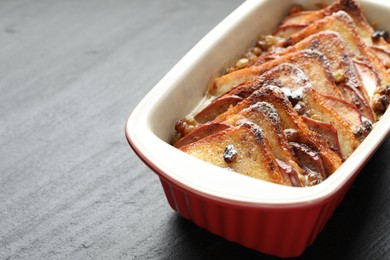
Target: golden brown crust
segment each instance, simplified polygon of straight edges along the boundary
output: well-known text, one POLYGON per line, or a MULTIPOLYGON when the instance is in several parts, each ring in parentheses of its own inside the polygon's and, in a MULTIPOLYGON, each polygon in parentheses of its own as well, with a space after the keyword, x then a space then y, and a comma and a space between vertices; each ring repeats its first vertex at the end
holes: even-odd
POLYGON ((339 0, 339 1, 320 10, 316 11, 303 11, 294 13, 288 16, 283 20, 281 24, 276 30, 276 32, 287 25, 292 26, 298 26, 302 28, 311 24, 316 21, 340 11, 346 12, 353 20, 356 26, 357 31, 367 44, 371 45, 372 43, 371 36, 374 31, 365 18, 359 5, 355 1, 351 0, 339 0))
MULTIPOLYGON (((374 114, 369 105, 369 97, 365 87, 357 72, 351 59, 346 52, 344 43, 338 33, 327 31, 321 31, 321 32, 308 36, 294 45, 284 49, 276 49, 276 51, 260 57, 252 62, 253 65, 258 65, 270 60, 297 51, 307 49, 319 51, 326 57, 329 70, 331 72, 337 86, 346 85, 351 88, 359 90, 360 94, 365 100, 359 100, 359 104, 354 103, 361 112, 363 116, 372 121, 375 121, 374 114)), ((344 99, 350 101, 350 96, 343 96, 344 99)))
POLYGON ((227 168, 245 175, 272 182, 280 184, 290 185, 284 182, 285 178, 283 178, 282 173, 279 169, 278 165, 269 145, 268 140, 265 138, 262 130, 254 124, 245 123, 235 127, 227 129, 180 148, 183 151, 193 156, 202 160, 224 168, 227 168), (232 145, 237 152, 236 158, 231 162, 224 161, 224 151, 228 145, 232 145))
POLYGON ((313 86, 315 85, 317 89, 320 93, 341 97, 341 93, 337 88, 330 72, 329 72, 326 58, 319 52, 311 50, 301 50, 303 51, 292 52, 259 65, 246 68, 227 74, 215 79, 214 84, 210 86, 209 93, 213 95, 220 95, 243 83, 253 80, 265 72, 283 63, 287 63, 294 64, 306 74, 313 86))
POLYGON ((342 11, 346 12, 353 20, 356 29, 362 39, 368 44, 372 43, 371 36, 374 31, 372 27, 370 26, 363 13, 359 5, 356 1, 352 0, 340 0, 340 1, 323 9, 324 14, 327 16, 337 12, 342 11))
POLYGON ((230 114, 223 123, 234 125, 238 125, 248 121, 253 123, 263 129, 265 137, 268 139, 270 146, 276 158, 290 166, 296 172, 301 183, 304 184, 304 177, 301 175, 305 174, 304 170, 299 167, 297 163, 297 159, 293 153, 289 144, 284 134, 283 128, 281 126, 281 120, 278 113, 271 103, 259 102, 243 109, 236 114, 230 114))

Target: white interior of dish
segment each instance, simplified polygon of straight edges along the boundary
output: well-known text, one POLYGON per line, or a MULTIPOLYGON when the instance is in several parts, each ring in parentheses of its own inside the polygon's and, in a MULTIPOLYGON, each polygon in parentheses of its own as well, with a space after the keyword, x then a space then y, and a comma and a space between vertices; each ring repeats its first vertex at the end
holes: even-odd
MULTIPOLYGON (((218 199, 242 204, 280 206, 302 205, 324 199, 330 196, 358 172, 363 165, 386 137, 390 129, 390 115, 388 111, 372 132, 351 156, 336 172, 320 185, 308 188, 299 188, 287 187, 255 179, 220 168, 204 162, 190 156, 173 147, 169 143, 173 134, 175 122, 190 113, 203 97, 211 80, 241 56, 249 47, 253 45, 257 35, 269 33, 273 30, 285 15, 291 5, 297 3, 301 4, 307 8, 314 8, 314 4, 320 1, 287 0, 281 1, 255 1, 249 0, 244 3, 200 41, 151 91, 140 103, 132 113, 127 123, 126 134, 132 145, 140 156, 156 169, 160 175, 177 184, 185 189, 218 199)), ((361 2, 364 12, 369 20, 378 24, 379 28, 390 31, 390 24, 386 21, 390 11, 390 4, 372 0, 361 2)), ((324 1, 329 3, 334 1, 324 1)))

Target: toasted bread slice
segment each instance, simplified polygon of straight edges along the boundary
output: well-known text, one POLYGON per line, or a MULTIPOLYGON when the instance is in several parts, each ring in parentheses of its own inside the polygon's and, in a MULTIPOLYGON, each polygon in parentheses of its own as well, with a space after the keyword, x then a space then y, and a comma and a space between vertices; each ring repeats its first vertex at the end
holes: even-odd
MULTIPOLYGON (((215 104, 223 103, 227 100, 235 100, 238 98, 245 98, 249 96, 263 85, 275 85, 281 87, 286 87, 290 89, 297 88, 312 87, 307 76, 295 65, 288 63, 282 63, 260 75, 260 76, 233 88, 229 91, 217 98, 197 115, 195 115, 195 119, 199 118, 203 119, 208 118, 215 118, 215 116, 224 112, 221 108, 223 106, 216 106, 215 104)), ((329 85, 315 84, 316 90, 323 93, 332 93, 332 96, 342 97, 340 91, 332 84, 329 85)), ((228 106, 224 105, 225 111, 228 109, 228 106)), ((233 103, 231 105, 237 104, 237 102, 233 103)))
POLYGON ((283 181, 286 183, 290 183, 294 186, 299 186, 306 185, 306 178, 304 175, 304 170, 299 167, 288 143, 280 126, 280 119, 275 109, 270 104, 264 103, 259 103, 244 109, 237 114, 232 115, 224 122, 218 122, 212 121, 201 125, 175 143, 174 146, 178 148, 191 143, 195 142, 208 136, 231 127, 239 125, 246 122, 251 122, 257 125, 263 129, 264 133, 270 144, 273 153, 278 160, 278 165, 283 168, 281 170, 285 172, 284 177, 289 179, 283 181))
POLYGON ((243 122, 249 121, 257 125, 263 129, 265 135, 276 158, 292 167, 299 177, 300 183, 305 184, 305 178, 303 177, 304 171, 298 166, 297 161, 285 136, 281 124, 281 120, 276 110, 271 103, 259 102, 243 109, 236 114, 230 114, 223 123, 233 125, 237 125, 243 122))
POLYGON ((208 136, 198 141, 182 147, 179 149, 193 156, 202 160, 224 168, 227 168, 239 173, 259 179, 279 184, 290 185, 284 182, 284 178, 281 172, 267 140, 264 135, 262 129, 254 124, 250 123, 244 123, 238 126, 230 128, 208 136))
MULTIPOLYGON (((253 61, 253 65, 258 65, 264 62, 289 53, 307 49, 316 50, 322 53, 328 60, 329 69, 333 76, 337 85, 345 84, 360 91, 366 102, 361 103, 358 107, 367 119, 374 120, 373 113, 369 105, 369 97, 365 87, 356 70, 352 61, 347 54, 345 50, 345 45, 338 33, 327 31, 323 31, 307 37, 294 45, 282 50, 276 49, 280 51, 271 53, 268 55, 262 56, 253 61)), ((343 98, 349 100, 349 97, 343 98)))
POLYGON ((359 5, 356 1, 352 0, 339 0, 339 1, 323 9, 322 12, 327 16, 328 16, 341 11, 345 12, 352 18, 355 25, 356 25, 356 29, 359 35, 366 44, 370 45, 372 42, 371 35, 373 34, 374 30, 369 24, 362 11, 359 5))
POLYGON ((311 24, 301 31, 291 36, 283 42, 279 44, 286 47, 292 45, 293 45, 310 36, 319 32, 326 31, 332 31, 338 33, 338 34, 344 42, 346 51, 349 56, 354 59, 367 64, 367 66, 371 67, 381 80, 381 85, 388 84, 390 79, 383 64, 380 61, 364 43, 359 36, 355 28, 353 21, 349 15, 342 11, 338 12, 326 17, 311 24))
POLYGON ((361 104, 360 107, 366 106, 367 111, 363 111, 365 116, 373 121, 372 112, 367 104, 369 99, 366 89, 357 73, 353 63, 345 51, 345 45, 338 33, 327 31, 323 31, 307 37, 294 45, 282 50, 278 49, 278 52, 273 52, 267 55, 260 57, 252 62, 252 65, 257 65, 286 54, 297 51, 306 49, 317 50, 323 54, 327 58, 330 72, 331 72, 335 80, 336 84, 345 84, 360 91, 362 96, 366 99, 365 104, 361 104))
POLYGON ((295 133, 294 141, 300 143, 304 143, 312 149, 319 152, 321 158, 325 166, 326 171, 329 176, 332 173, 341 165, 342 161, 338 154, 329 148, 328 144, 316 133, 310 130, 297 113, 292 106, 290 102, 286 97, 282 90, 279 87, 267 85, 260 88, 247 98, 235 106, 230 108, 224 113, 218 116, 214 121, 221 122, 227 121, 230 116, 238 113, 245 108, 262 101, 272 104, 277 111, 281 119, 281 125, 284 130, 290 130, 295 133))
MULTIPOLYGON (((302 98, 305 107, 304 114, 309 117, 330 124, 334 126, 338 134, 338 138, 341 150, 341 153, 345 159, 349 157, 359 144, 359 141, 353 132, 355 125, 350 125, 337 111, 327 102, 325 98, 312 89, 305 89, 302 98)), ((357 119, 360 120, 360 117, 357 119)))
POLYGON ((302 11, 291 14, 284 19, 279 27, 275 30, 273 34, 283 38, 287 38, 315 21, 339 11, 345 11, 353 19, 357 33, 363 41, 373 52, 379 59, 386 68, 390 68, 389 56, 390 50, 390 46, 385 38, 379 34, 376 37, 374 30, 367 21, 358 4, 352 0, 342 0, 328 7, 318 11, 302 11))
MULTIPOLYGON (((315 11, 302 11, 293 13, 288 16, 283 20, 281 24, 274 32, 280 31, 284 32, 283 36, 287 36, 289 32, 291 34, 298 31, 298 28, 303 28, 309 25, 315 21, 339 11, 343 11, 347 13, 353 20, 356 27, 357 32, 366 45, 374 48, 378 47, 383 49, 387 52, 390 51, 390 46, 387 41, 384 37, 379 35, 378 37, 374 36, 375 32, 371 25, 369 24, 362 11, 359 5, 356 1, 352 0, 341 0, 321 10, 315 11), (286 30, 285 27, 295 28, 295 30, 286 30)), ((387 69, 390 67, 390 63, 385 63, 387 57, 383 56, 383 53, 378 53, 374 52, 383 62, 387 69), (385 59, 383 60, 381 58, 385 59)))
MULTIPOLYGON (((366 46, 359 36, 355 28, 355 25, 351 17, 343 11, 339 11, 314 22, 301 31, 290 36, 286 41, 279 43, 282 46, 286 46, 293 45, 307 37, 318 32, 327 30, 337 32, 344 41, 348 55, 352 58, 358 73, 363 78, 371 80, 374 78, 370 74, 375 74, 379 80, 373 93, 368 92, 368 96, 372 95, 372 106, 378 116, 381 116, 384 112, 388 105, 388 101, 384 103, 380 100, 388 99, 390 95, 385 95, 381 94, 390 83, 390 76, 385 67, 371 49, 366 46), (367 69, 363 70, 359 70, 359 64, 365 64, 367 69)), ((376 84, 372 80, 370 84, 376 84)), ((363 85, 368 85, 367 83, 363 85)))
MULTIPOLYGON (((233 88, 222 96, 237 96, 243 98, 250 96, 253 92, 259 88, 264 85, 275 85, 281 87, 285 86, 291 89, 296 88, 301 88, 312 87, 306 74, 296 66, 290 63, 283 63, 278 65, 270 70, 262 74, 258 77, 250 81, 244 83, 233 88)), ((335 95, 338 96, 339 94, 338 90, 335 87, 335 95)), ((318 85, 318 91, 322 91, 322 86, 318 85)))
MULTIPOLYGON (((250 65, 259 65, 269 60, 294 52, 306 49, 314 50, 318 51, 324 55, 328 60, 329 64, 329 68, 335 78, 338 78, 338 74, 340 73, 336 73, 341 70, 344 74, 349 72, 351 64, 343 61, 347 55, 344 42, 337 33, 330 31, 321 31, 305 38, 300 41, 289 47, 284 49, 278 48, 273 51, 269 52, 267 55, 263 55, 256 59, 252 61, 250 65)), ((354 80, 353 78, 350 80, 354 80)))
MULTIPOLYGON (((369 24, 366 19, 359 5, 353 0, 340 0, 335 3, 324 8, 320 10, 314 11, 302 11, 293 13, 288 16, 284 18, 280 26, 278 26, 282 28, 288 25, 289 26, 298 25, 302 28, 303 26, 307 26, 318 20, 337 12, 341 11, 345 12, 352 18, 355 25, 356 25, 356 29, 360 36, 366 44, 370 46, 373 44, 371 36, 374 32, 373 28, 369 24)), ((384 44, 386 43, 382 40, 378 44, 384 44)), ((276 31, 280 31, 280 28, 277 28, 276 31)))
POLYGON ((353 57, 357 55, 361 55, 362 47, 366 46, 359 36, 356 30, 354 22, 348 14, 342 11, 339 11, 314 22, 306 27, 302 30, 292 35, 284 41, 277 44, 277 46, 284 47, 290 46, 295 44, 307 37, 308 37, 322 31, 332 31, 338 33, 343 40, 344 40, 347 53, 353 57))
POLYGON ((244 121, 248 121, 252 122, 262 128, 266 137, 267 137, 276 157, 282 160, 288 161, 294 156, 289 152, 287 139, 285 138, 279 115, 277 111, 272 104, 264 102, 257 102, 257 103, 249 105, 251 103, 248 103, 249 106, 244 108, 236 114, 230 114, 223 123, 233 125, 239 124, 244 121))
POLYGON ((289 53, 280 57, 257 66, 245 68, 222 76, 216 79, 209 89, 209 94, 218 96, 230 90, 234 87, 256 78, 265 72, 283 63, 287 63, 294 64, 305 73, 313 86, 315 85, 320 93, 341 97, 341 94, 336 85, 331 74, 328 69, 326 58, 322 54, 317 51, 307 50, 303 50, 301 51, 289 53))

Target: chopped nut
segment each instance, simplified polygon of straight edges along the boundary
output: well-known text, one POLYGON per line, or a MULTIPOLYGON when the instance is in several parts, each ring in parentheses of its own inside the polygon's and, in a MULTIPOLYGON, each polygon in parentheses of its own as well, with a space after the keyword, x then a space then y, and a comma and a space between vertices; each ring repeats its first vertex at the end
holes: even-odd
POLYGON ((358 54, 353 57, 357 60, 360 60, 361 61, 365 59, 365 57, 363 55, 359 54, 358 54))
POLYGON ((334 77, 335 82, 338 83, 345 81, 345 76, 342 70, 340 69, 341 70, 337 70, 335 74, 334 72, 333 78, 334 77))
POLYGON ((311 116, 311 119, 321 121, 321 119, 322 119, 320 115, 316 114, 315 114, 311 116))
POLYGON ((243 58, 239 60, 238 60, 235 65, 237 69, 238 68, 243 68, 248 65, 249 61, 249 59, 247 58, 243 58))
POLYGON ((267 35, 267 36, 260 37, 262 38, 257 42, 257 46, 261 48, 264 51, 268 50, 269 48, 277 43, 277 39, 276 37, 271 35, 267 35))
POLYGON ((258 56, 262 53, 262 49, 258 47, 255 47, 251 49, 251 52, 257 56, 258 56))
POLYGON ((193 118, 186 118, 182 120, 178 120, 175 125, 175 129, 179 135, 181 137, 186 135, 190 132, 196 127, 197 123, 193 118))
POLYGON ((245 56, 248 60, 252 60, 257 58, 257 56, 252 52, 250 51, 246 53, 245 56))
POLYGON ((383 114, 386 110, 388 102, 387 96, 383 95, 381 95, 375 94, 372 99, 373 109, 376 113, 381 114, 383 114))

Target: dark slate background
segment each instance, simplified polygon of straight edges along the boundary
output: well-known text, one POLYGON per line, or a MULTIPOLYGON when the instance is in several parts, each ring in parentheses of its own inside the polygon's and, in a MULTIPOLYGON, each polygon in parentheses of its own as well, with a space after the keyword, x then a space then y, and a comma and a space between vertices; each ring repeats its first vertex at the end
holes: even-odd
MULTIPOLYGON (((232 243, 213 235, 182 218, 170 208, 166 201, 157 176, 140 161, 129 147, 124 135, 124 126, 128 116, 141 99, 196 42, 240 4, 242 0, 215 1, 165 0, 160 1, 124 0, 105 1, 101 0, 60 1, 40 0, 2 0, 0 4, 0 250, 0 259, 246 259, 275 259, 232 243)), ((390 253, 390 162, 390 141, 387 140, 367 165, 336 212, 316 241, 303 255, 301 259, 390 259, 390 253)))

